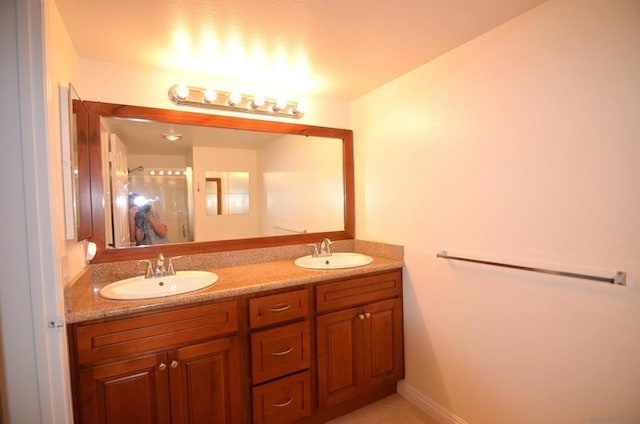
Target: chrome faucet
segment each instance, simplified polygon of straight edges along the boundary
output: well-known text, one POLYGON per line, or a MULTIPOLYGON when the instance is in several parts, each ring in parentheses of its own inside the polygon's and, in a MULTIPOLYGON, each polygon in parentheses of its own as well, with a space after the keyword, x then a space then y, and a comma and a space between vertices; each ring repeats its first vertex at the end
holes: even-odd
POLYGON ((331 252, 329 247, 332 243, 328 238, 324 238, 320 244, 320 249, 318 249, 318 245, 314 243, 310 243, 306 245, 313 248, 313 252, 311 256, 314 257, 320 257, 331 256, 331 252))
POLYGON ((166 271, 164 264, 165 260, 163 253, 159 253, 154 271, 154 277, 160 277, 165 275, 166 271))
POLYGON ((331 256, 330 246, 332 243, 328 238, 324 238, 321 243, 320 248, 319 256, 322 257, 327 256, 331 256))
POLYGON ((174 270, 172 261, 182 257, 180 256, 169 258, 168 263, 168 267, 165 268, 165 258, 162 252, 158 256, 155 267, 153 267, 151 260, 143 260, 139 261, 147 264, 147 269, 145 273, 145 278, 153 278, 165 276, 170 275, 175 275, 175 270, 174 270))

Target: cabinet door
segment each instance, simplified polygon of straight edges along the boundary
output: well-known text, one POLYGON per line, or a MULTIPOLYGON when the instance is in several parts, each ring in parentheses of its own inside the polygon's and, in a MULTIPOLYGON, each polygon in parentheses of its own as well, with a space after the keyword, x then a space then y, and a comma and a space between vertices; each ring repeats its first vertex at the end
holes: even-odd
POLYGON ((328 407, 345 401, 358 395, 360 387, 363 381, 362 350, 363 343, 362 338, 362 331, 363 321, 358 309, 355 308, 323 315, 317 317, 317 339, 318 343, 317 350, 318 393, 320 407, 328 407))
POLYGON ((170 411, 168 381, 168 368, 166 362, 166 354, 157 354, 85 369, 79 371, 82 424, 105 424, 109 423, 128 424, 170 424, 170 411))
POLYGON ((378 383, 384 383, 390 380, 397 380, 403 377, 403 335, 402 312, 402 299, 392 299, 363 307, 365 317, 364 324, 364 370, 365 386, 369 387, 378 383))
POLYGON ((243 410, 242 399, 239 340, 238 336, 204 343, 175 350, 169 352, 170 379, 172 410, 172 424, 209 424, 238 423, 242 421, 241 415, 243 410))

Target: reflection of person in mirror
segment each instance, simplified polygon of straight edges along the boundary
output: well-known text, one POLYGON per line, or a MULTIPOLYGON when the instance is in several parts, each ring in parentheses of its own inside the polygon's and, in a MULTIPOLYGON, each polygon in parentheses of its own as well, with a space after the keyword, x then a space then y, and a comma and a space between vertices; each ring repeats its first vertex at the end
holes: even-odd
POLYGON ((129 194, 129 217, 130 241, 138 246, 142 245, 165 244, 170 242, 167 238, 168 229, 166 224, 162 222, 158 213, 153 208, 151 202, 146 202, 139 206, 136 200, 140 197, 136 194, 129 194))

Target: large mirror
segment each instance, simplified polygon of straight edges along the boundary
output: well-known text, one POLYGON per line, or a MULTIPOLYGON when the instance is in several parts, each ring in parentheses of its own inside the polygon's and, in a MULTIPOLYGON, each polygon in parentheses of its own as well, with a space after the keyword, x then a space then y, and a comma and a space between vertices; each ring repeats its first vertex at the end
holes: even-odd
POLYGON ((188 254, 316 242, 326 237, 336 240, 354 238, 353 139, 350 130, 168 110, 84 101, 89 113, 89 135, 91 146, 91 194, 93 209, 93 238, 98 250, 93 263, 146 258, 162 252, 166 255, 188 254), (143 234, 144 216, 149 217, 147 234, 143 234), (153 231, 156 219, 161 222, 160 232, 153 231))

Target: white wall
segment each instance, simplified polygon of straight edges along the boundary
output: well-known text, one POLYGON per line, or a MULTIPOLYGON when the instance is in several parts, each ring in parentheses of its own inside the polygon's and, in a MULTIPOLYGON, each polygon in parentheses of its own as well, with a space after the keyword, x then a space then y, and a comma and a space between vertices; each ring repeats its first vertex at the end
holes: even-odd
POLYGON ((342 162, 342 140, 308 137, 302 142, 300 136, 285 135, 269 143, 260 149, 258 157, 260 194, 259 203, 261 234, 268 235, 292 234, 288 231, 273 228, 277 226, 290 230, 312 232, 329 231, 339 231, 344 229, 344 190, 342 162))
POLYGON ((630 422, 639 421, 640 355, 640 198, 637 185, 640 162, 640 3, 636 0, 552 0, 353 102, 352 110, 356 149, 358 238, 400 243, 406 247, 405 313, 406 379, 403 389, 426 407, 442 407, 472 424, 630 422), (616 270, 626 270, 632 283, 627 287, 438 259, 435 253, 444 248, 459 254, 613 275, 616 270))

